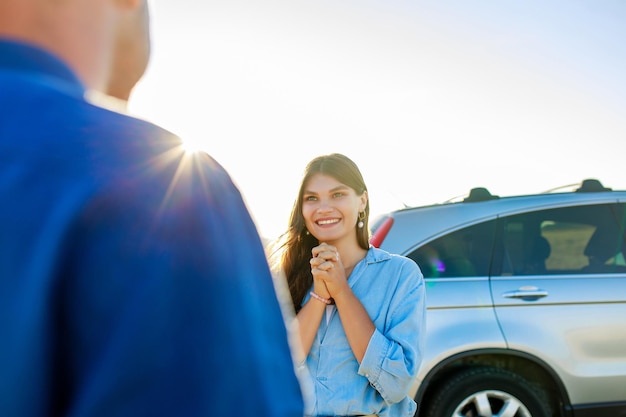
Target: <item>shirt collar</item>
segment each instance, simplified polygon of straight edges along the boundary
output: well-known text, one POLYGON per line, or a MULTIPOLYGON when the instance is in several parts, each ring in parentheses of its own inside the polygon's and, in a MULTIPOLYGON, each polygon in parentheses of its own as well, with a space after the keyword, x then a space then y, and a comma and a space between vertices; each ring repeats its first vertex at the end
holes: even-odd
POLYGON ((365 258, 367 264, 371 264, 389 260, 391 256, 388 252, 385 251, 372 246, 370 246, 365 258))
POLYGON ((74 72, 63 62, 58 58, 50 53, 36 46, 18 41, 4 38, 0 38, 0 69, 5 69, 50 76, 70 84, 74 87, 84 91, 84 87, 74 72))

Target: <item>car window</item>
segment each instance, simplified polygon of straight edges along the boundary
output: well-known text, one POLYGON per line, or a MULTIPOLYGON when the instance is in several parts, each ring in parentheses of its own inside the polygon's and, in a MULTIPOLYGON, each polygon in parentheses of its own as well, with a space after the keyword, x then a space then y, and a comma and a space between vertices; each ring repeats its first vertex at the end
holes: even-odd
POLYGON ((555 274, 626 273, 626 236, 625 232, 626 214, 626 204, 601 204, 534 211, 492 220, 451 232, 424 245, 407 255, 419 265, 425 278, 469 277, 495 275, 500 276, 555 274), (490 267, 491 253, 494 253, 494 264, 490 267), (494 245, 496 230, 499 237, 494 245))
POLYGON ((488 276, 491 256, 495 233, 495 220, 467 227, 457 231, 449 233, 422 246, 406 256, 412 259, 420 266, 425 278, 467 277, 476 276, 488 276))
POLYGON ((624 221, 624 204, 603 204, 543 210, 501 218, 501 239, 495 259, 494 275, 508 276, 517 275, 626 272, 624 221))

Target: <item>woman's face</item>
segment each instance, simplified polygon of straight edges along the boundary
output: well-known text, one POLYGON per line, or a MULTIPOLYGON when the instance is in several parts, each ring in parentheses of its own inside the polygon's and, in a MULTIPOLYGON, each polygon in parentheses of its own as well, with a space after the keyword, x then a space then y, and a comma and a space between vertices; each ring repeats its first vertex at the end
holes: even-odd
POLYGON ((358 219, 358 213, 365 209, 367 200, 367 192, 360 196, 356 194, 355 190, 331 177, 323 174, 313 174, 304 187, 302 206, 302 212, 307 230, 321 242, 331 243, 348 238, 353 239, 356 243, 356 234, 355 230, 358 219))

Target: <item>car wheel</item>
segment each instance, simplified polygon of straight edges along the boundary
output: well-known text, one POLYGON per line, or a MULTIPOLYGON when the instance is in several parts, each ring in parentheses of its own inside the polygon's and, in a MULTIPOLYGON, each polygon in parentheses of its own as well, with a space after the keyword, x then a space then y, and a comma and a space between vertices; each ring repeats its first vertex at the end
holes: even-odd
POLYGON ((494 417, 498 416, 515 417, 551 417, 552 413, 549 400, 545 392, 518 375, 508 371, 492 367, 478 367, 461 371, 440 386, 431 398, 425 405, 425 409, 419 411, 419 417, 494 417))

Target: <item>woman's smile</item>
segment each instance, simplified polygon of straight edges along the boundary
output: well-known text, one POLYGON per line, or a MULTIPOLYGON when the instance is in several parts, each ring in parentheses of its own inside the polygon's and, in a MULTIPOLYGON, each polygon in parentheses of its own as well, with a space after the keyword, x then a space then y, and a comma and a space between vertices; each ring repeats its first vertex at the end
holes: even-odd
POLYGON ((340 222, 342 220, 338 218, 326 218, 324 219, 320 219, 316 221, 317 225, 322 226, 329 226, 334 225, 340 222))

